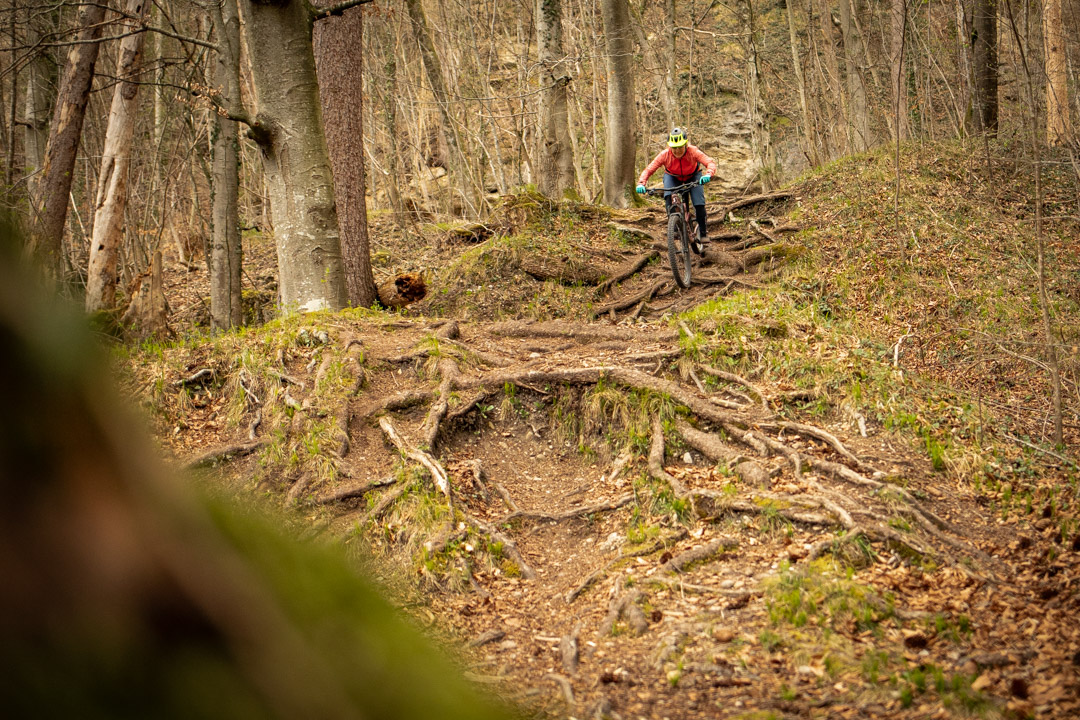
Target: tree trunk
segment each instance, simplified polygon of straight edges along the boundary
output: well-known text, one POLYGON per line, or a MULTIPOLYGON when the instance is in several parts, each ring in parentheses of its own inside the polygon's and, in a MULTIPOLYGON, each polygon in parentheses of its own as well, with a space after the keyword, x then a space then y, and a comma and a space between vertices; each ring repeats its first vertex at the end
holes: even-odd
MULTIPOLYGON (((825 68, 826 76, 824 80, 825 97, 821 99, 827 106, 834 98, 838 98, 840 114, 843 119, 843 127, 847 128, 850 124, 847 95, 839 76, 839 64, 836 49, 836 40, 829 0, 821 0, 821 8, 820 25, 823 42, 822 47, 825 60, 825 68)), ((837 150, 842 154, 846 154, 849 149, 848 136, 846 132, 834 134, 833 151, 837 150)), ((830 122, 826 125, 835 127, 834 123, 830 122)))
POLYGON ((460 181, 468 178, 468 164, 463 154, 454 121, 450 114, 450 101, 443 74, 442 65, 432 39, 427 19, 422 6, 422 0, 405 0, 410 20, 410 25, 414 39, 418 46, 428 84, 433 94, 442 119, 441 129, 452 158, 450 171, 452 175, 456 172, 460 181))
POLYGON ((891 79, 890 88, 893 100, 893 113, 896 124, 896 138, 901 142, 909 137, 909 110, 908 93, 904 65, 904 49, 907 17, 906 12, 906 0, 892 0, 890 16, 890 47, 891 79))
POLYGON ((644 58, 644 68, 647 73, 655 75, 658 95, 660 101, 666 129, 677 125, 674 103, 670 93, 671 88, 670 79, 667 72, 670 56, 665 55, 662 60, 654 48, 654 43, 647 37, 644 18, 644 8, 636 8, 633 4, 628 2, 629 10, 631 14, 631 27, 634 33, 644 58))
POLYGON ((816 133, 811 123, 806 91, 806 83, 802 64, 800 48, 797 37, 794 13, 794 0, 787 0, 787 14, 789 37, 789 42, 792 54, 793 66, 795 72, 799 94, 804 150, 812 167, 817 167, 820 163, 820 158, 817 151, 816 133))
POLYGON ((849 129, 853 149, 857 152, 867 151, 875 142, 870 126, 869 109, 863 76, 856 59, 856 39, 852 24, 852 9, 851 0, 839 0, 841 24, 841 32, 844 48, 845 70, 850 101, 850 125, 849 129))
POLYGON ((607 97, 607 125, 604 172, 604 203, 616 207, 627 207, 629 203, 629 192, 635 176, 635 159, 636 137, 634 125, 634 84, 632 70, 632 37, 627 0, 601 0, 602 18, 606 43, 607 97))
POLYGON ((335 196, 342 235, 342 247, 346 287, 350 306, 369 307, 377 301, 376 288, 371 267, 367 218, 362 104, 363 8, 356 6, 339 17, 331 17, 317 22, 314 32, 314 43, 325 132, 330 153, 335 184, 335 196))
POLYGON ((665 130, 670 130, 678 121, 678 104, 674 87, 676 71, 676 15, 675 0, 663 0, 664 22, 663 29, 666 58, 664 70, 664 95, 671 104, 671 116, 668 120, 668 126, 665 130))
POLYGON ((762 184, 765 190, 769 190, 770 148, 769 130, 766 125, 763 108, 758 57, 756 22, 752 0, 737 0, 736 6, 740 21, 745 59, 745 98, 750 122, 752 151, 758 164, 762 184))
MULTIPOLYGON (((40 172, 44 165, 52 99, 49 89, 55 79, 55 66, 45 51, 37 51, 27 64, 26 71, 26 90, 24 100, 24 127, 23 138, 24 164, 27 175, 27 188, 29 196, 34 199, 38 194, 40 172)), ((40 41, 40 34, 32 20, 26 24, 28 29, 26 44, 32 46, 40 41)))
POLYGON ((45 155, 45 160, 36 204, 40 210, 30 242, 31 251, 42 265, 46 273, 55 280, 61 278, 65 270, 62 240, 68 211, 71 186, 86 107, 94 74, 105 13, 105 4, 89 4, 82 6, 79 16, 79 32, 76 38, 77 43, 71 47, 61 80, 45 155))
MULTIPOLYGON (((218 332, 243 323, 241 276, 243 256, 238 207, 239 181, 239 148, 238 123, 231 118, 215 115, 212 174, 214 191, 213 196, 210 263, 211 301, 211 328, 218 332)), ((218 46, 214 69, 215 85, 221 90, 227 104, 237 107, 240 103, 240 23, 236 0, 221 0, 210 5, 218 46)))
POLYGON ((1071 121, 1068 94, 1068 84, 1066 50, 1066 37, 1063 22, 1061 0, 1046 0, 1043 13, 1043 34, 1045 51, 1047 125, 1046 132, 1048 145, 1066 145, 1071 137, 1071 121))
MULTIPOLYGON (((116 74, 121 79, 114 89, 99 176, 89 259, 85 307, 88 313, 115 307, 118 270, 118 253, 123 240, 128 190, 128 175, 136 116, 139 85, 123 79, 134 77, 141 62, 145 33, 135 33, 122 39, 116 74)), ((144 18, 147 3, 143 0, 128 0, 124 11, 133 18, 144 18)), ((131 29, 124 23, 120 27, 131 29)))
POLYGON ((975 79, 973 93, 975 104, 973 113, 976 131, 996 135, 998 128, 998 66, 997 59, 998 41, 997 18, 997 0, 975 0, 972 26, 973 68, 975 79))
POLYGON ((312 23, 307 3, 300 0, 243 0, 246 36, 259 111, 251 130, 261 149, 268 183, 278 262, 280 301, 284 312, 310 312, 325 309, 337 310, 345 307, 347 302, 332 174, 323 128, 311 34, 312 23))
POLYGON ((537 0, 536 17, 541 90, 540 103, 540 124, 542 148, 538 184, 540 192, 549 197, 561 198, 565 191, 574 187, 574 158, 572 150, 568 117, 567 88, 570 82, 569 67, 565 60, 562 39, 562 9, 561 0, 537 0))

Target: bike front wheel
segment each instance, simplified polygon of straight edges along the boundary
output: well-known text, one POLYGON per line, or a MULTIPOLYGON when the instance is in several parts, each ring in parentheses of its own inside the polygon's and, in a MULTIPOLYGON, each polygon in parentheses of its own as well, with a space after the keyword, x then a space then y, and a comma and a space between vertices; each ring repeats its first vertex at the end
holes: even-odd
POLYGON ((688 288, 691 283, 691 254, 685 219, 678 214, 672 213, 668 218, 667 242, 670 265, 677 285, 682 288, 688 288))

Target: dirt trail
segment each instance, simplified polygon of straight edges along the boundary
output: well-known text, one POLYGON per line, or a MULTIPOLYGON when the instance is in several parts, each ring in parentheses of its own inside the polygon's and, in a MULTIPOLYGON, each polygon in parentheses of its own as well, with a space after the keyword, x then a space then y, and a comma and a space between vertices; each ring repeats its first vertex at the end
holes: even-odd
MULTIPOLYGON (((1073 717, 1080 711, 1077 542, 1065 542, 1051 514, 1027 528, 1005 523, 963 483, 943 483, 925 455, 873 424, 864 438, 833 413, 823 420, 800 409, 805 396, 733 375, 687 356, 669 317, 736 286, 768 283, 770 264, 784 258, 783 226, 762 224, 733 238, 717 238, 694 270, 699 282, 683 292, 674 288, 666 262, 641 266, 616 286, 596 288, 595 322, 463 322, 446 318, 332 319, 326 344, 288 348, 270 375, 296 406, 285 440, 311 422, 340 421, 348 432, 322 454, 337 470, 332 484, 293 472, 269 486, 314 519, 325 535, 381 559, 390 584, 424 590, 418 618, 450 633, 475 681, 550 717, 602 718, 779 717, 1073 717), (315 388, 329 357, 354 378, 356 391, 338 408, 321 407, 315 388), (444 473, 451 497, 438 489, 444 473)), ((618 223, 648 237, 659 225, 657 208, 621 216, 618 223)), ((194 411, 224 441, 221 400, 194 411)), ((714 219, 740 209, 731 201, 711 208, 714 219)), ((234 475, 249 476, 255 460, 234 463, 234 475)), ((178 454, 196 442, 176 438, 178 454)))
MULTIPOLYGON (((557 717, 714 717, 770 708, 779 715, 831 717, 858 712, 864 717, 926 717, 929 709, 960 706, 1036 708, 1035 700, 1016 696, 1019 681, 1030 698, 1076 698, 1075 674, 1052 662, 1051 647, 1021 621, 1056 627, 1067 637, 1058 647, 1061 658, 1080 649, 1075 630, 1064 624, 1075 595, 1033 620, 1022 579, 1053 554, 1048 536, 1016 536, 996 524, 962 487, 941 487, 925 459, 896 448, 884 437, 848 438, 840 428, 777 427, 778 421, 731 386, 704 394, 675 372, 676 334, 656 324, 461 324, 418 320, 381 331, 362 327, 372 375, 356 403, 349 434, 368 477, 384 475, 399 457, 381 434, 376 417, 388 417, 406 442, 419 449, 443 375, 417 379, 416 368, 434 366, 417 348, 452 325, 461 334, 440 344, 440 362, 455 356, 457 406, 449 408, 431 456, 447 468, 459 524, 420 529, 378 501, 393 489, 373 490, 371 500, 349 500, 338 512, 337 532, 346 532, 359 518, 385 531, 375 545, 404 567, 420 543, 435 544, 423 569, 434 614, 467 646, 472 678, 557 717), (723 471, 691 442, 693 428, 681 430, 684 446, 663 462, 670 489, 638 450, 627 465, 599 439, 618 428, 617 411, 599 415, 593 428, 585 420, 603 385, 629 390, 627 377, 681 388, 693 421, 712 436, 720 422, 700 407, 722 408, 711 399, 741 407, 750 435, 772 445, 762 453, 727 436, 727 468, 744 456, 761 466, 762 477, 723 471), (897 687, 878 687, 866 665, 881 653, 908 667, 931 667, 958 686, 907 700, 897 687), (405 391, 432 393, 406 409, 385 409, 384 398, 405 391), (849 578, 810 561, 820 554, 862 568, 849 578), (594 368, 622 368, 631 374, 606 381, 591 378, 594 368), (995 619, 1006 607, 1018 624, 1004 627, 995 619), (849 457, 828 444, 831 429, 849 457), (805 459, 799 473, 785 451, 805 459)), ((1062 576, 1041 592, 1055 596, 1076 579, 1062 576)), ((1040 716, 1060 716, 1057 705, 1040 716)))

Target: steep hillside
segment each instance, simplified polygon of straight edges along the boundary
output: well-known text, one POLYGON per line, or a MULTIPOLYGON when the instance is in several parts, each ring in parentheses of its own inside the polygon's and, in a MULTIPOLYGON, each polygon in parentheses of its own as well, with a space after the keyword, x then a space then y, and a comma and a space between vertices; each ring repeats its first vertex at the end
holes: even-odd
POLYGON ((425 271, 433 293, 404 313, 359 311, 285 318, 245 332, 141 347, 123 355, 131 393, 142 399, 165 448, 181 463, 206 468, 203 483, 295 508, 295 531, 343 546, 390 587, 403 607, 459 651, 472 679, 532 710, 556 717, 1073 717, 1080 708, 1076 502, 1078 429, 1076 197, 1064 165, 1052 165, 1045 180, 1047 280, 1065 399, 1066 448, 1047 445, 1049 390, 1034 272, 1031 178, 1024 163, 988 168, 974 148, 951 145, 904 149, 898 208, 891 153, 850 158, 765 198, 712 197, 711 247, 695 268, 696 285, 678 292, 659 248, 661 216, 654 205, 617 213, 587 205, 553 205, 528 194, 505 198, 490 222, 469 229, 427 226, 404 234, 376 220, 376 259, 389 267, 425 271))

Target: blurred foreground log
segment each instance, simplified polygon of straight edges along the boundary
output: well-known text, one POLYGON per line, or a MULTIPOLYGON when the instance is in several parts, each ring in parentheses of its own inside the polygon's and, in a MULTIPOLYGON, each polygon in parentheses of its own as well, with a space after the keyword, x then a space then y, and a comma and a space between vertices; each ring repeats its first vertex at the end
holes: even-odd
POLYGON ((6 379, 7 412, 0 414, 0 662, 0 706, 5 717, 66 718, 497 718, 505 713, 474 695, 450 666, 332 550, 282 537, 267 519, 194 495, 192 485, 169 475, 142 429, 145 425, 112 391, 104 355, 87 330, 84 315, 44 294, 43 284, 19 266, 18 240, 0 218, 0 366, 6 379))

